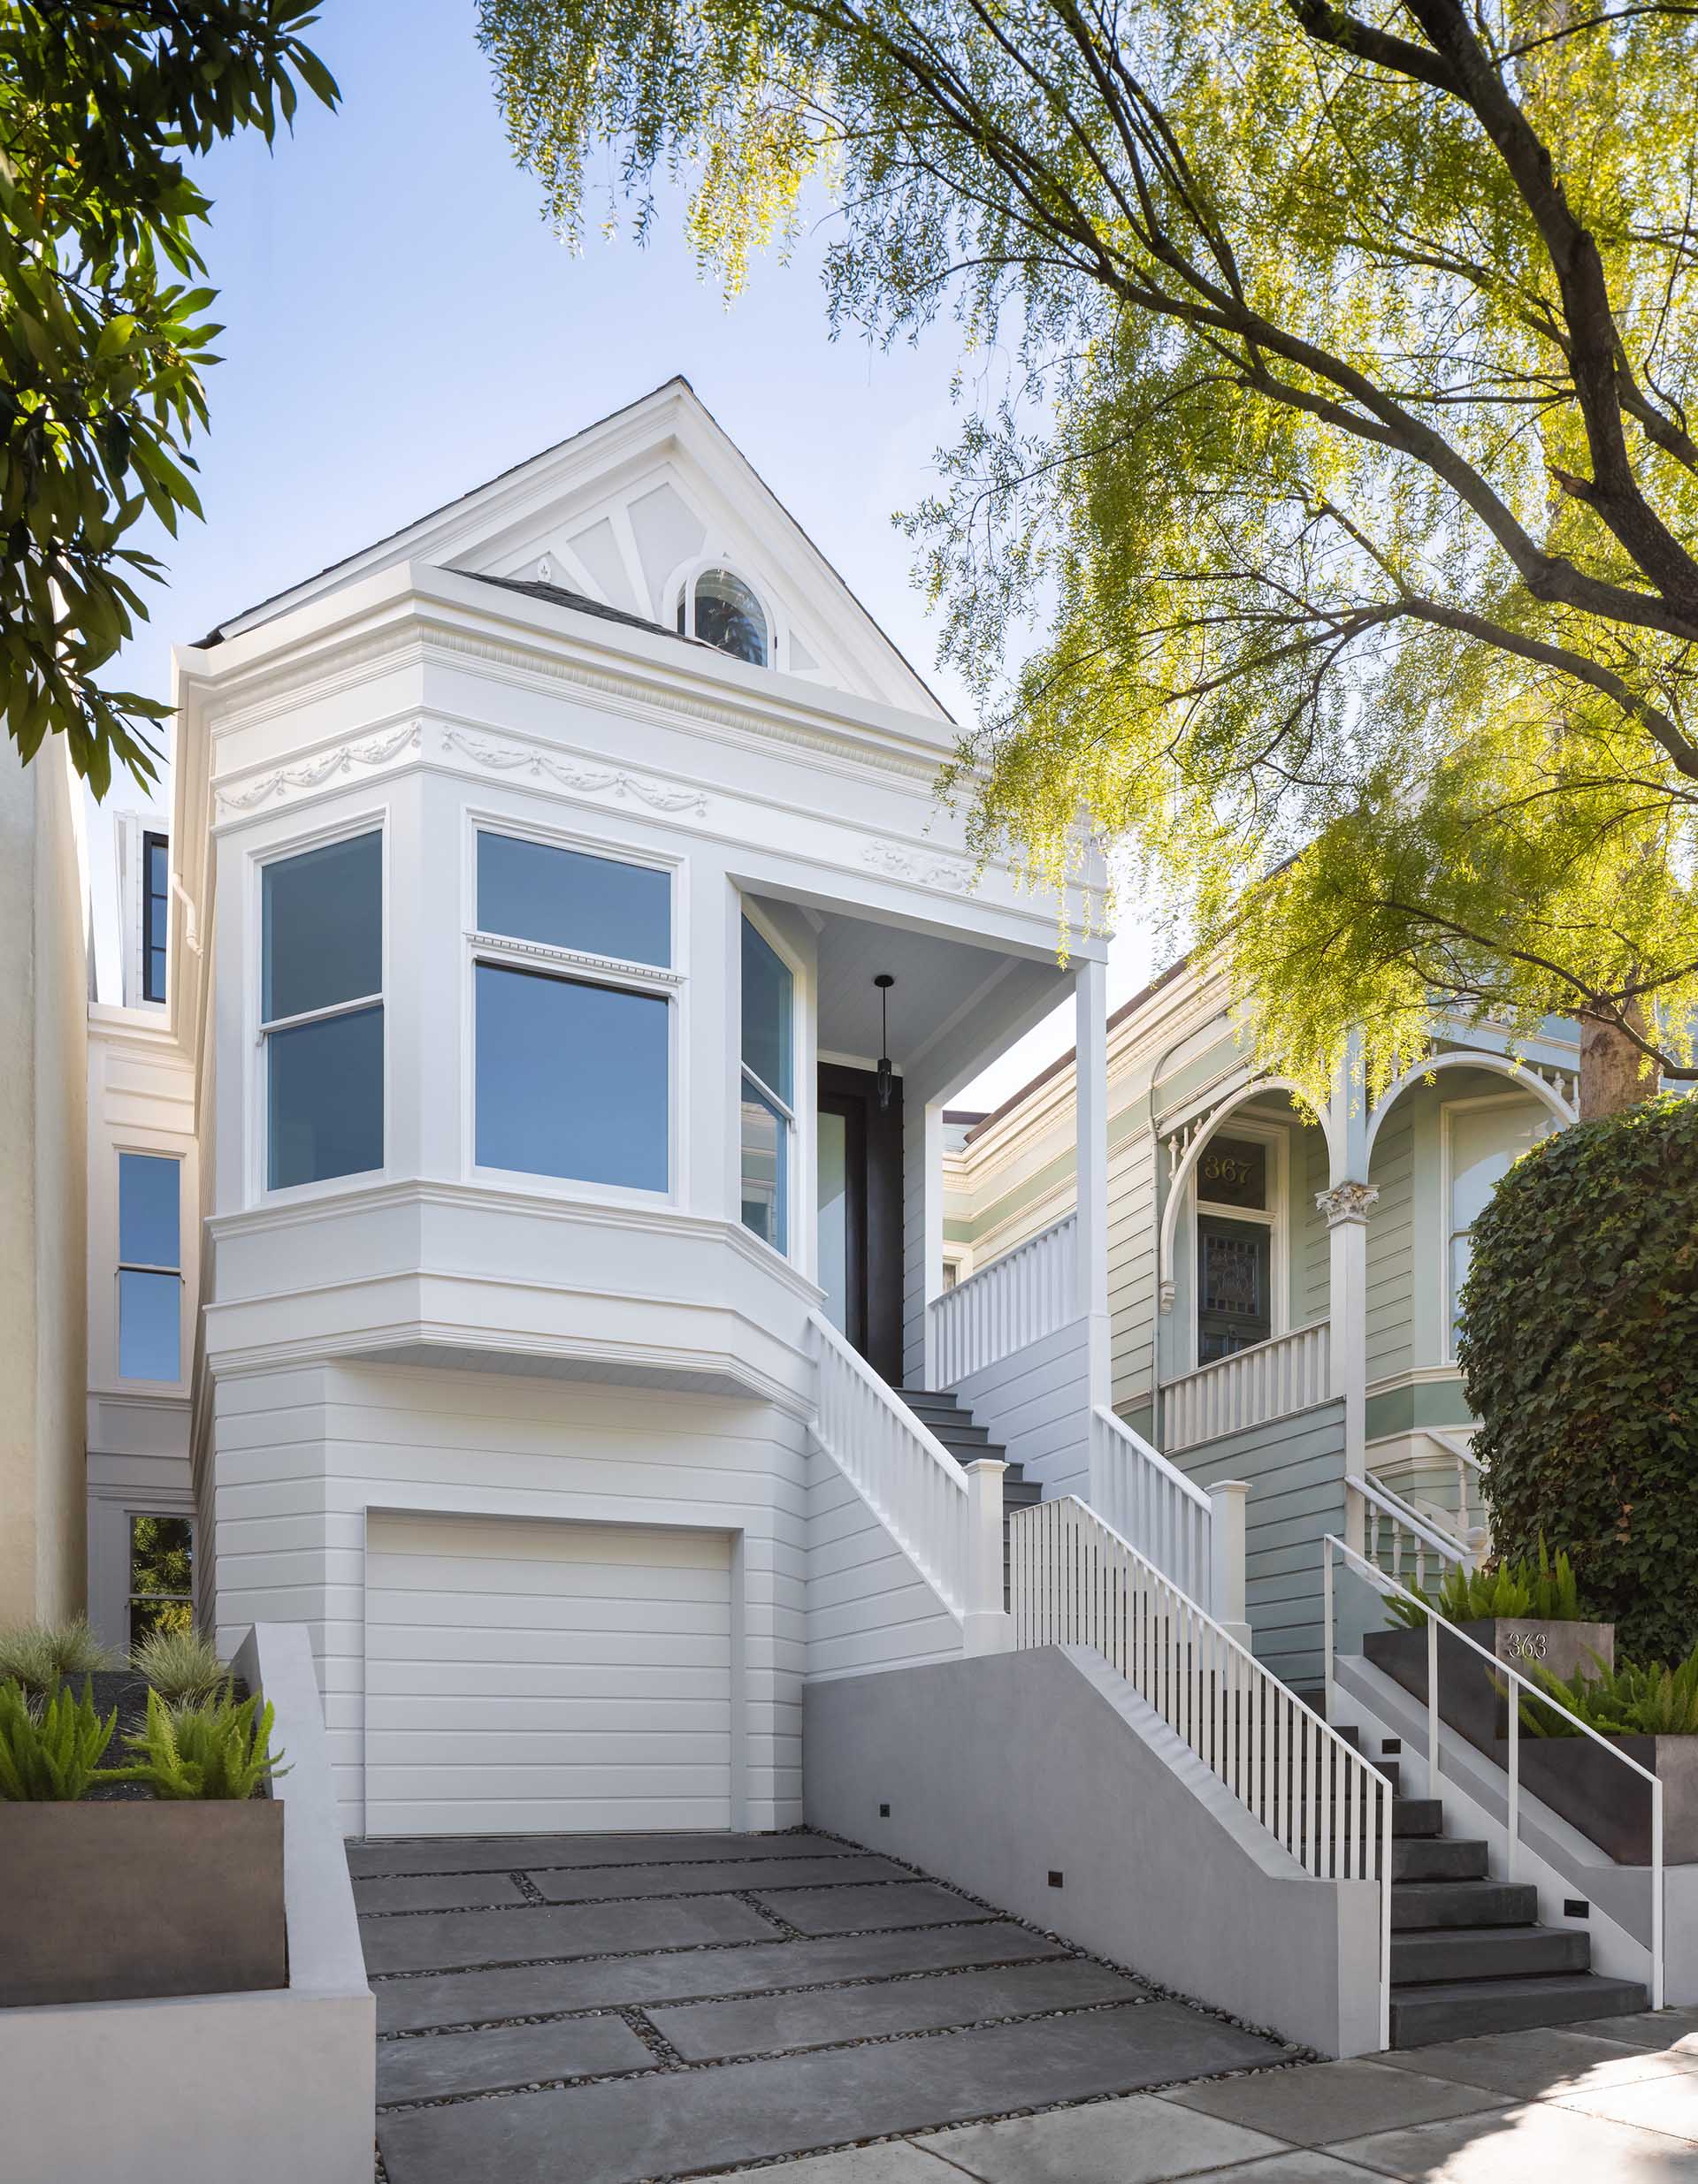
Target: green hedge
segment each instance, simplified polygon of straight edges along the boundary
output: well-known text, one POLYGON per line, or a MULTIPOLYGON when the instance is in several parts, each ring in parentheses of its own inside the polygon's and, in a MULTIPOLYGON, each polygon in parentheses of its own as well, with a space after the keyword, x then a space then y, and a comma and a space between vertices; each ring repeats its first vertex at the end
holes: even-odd
POLYGON ((1583 1590, 1618 1626, 1618 1656, 1680 1658, 1698 1641, 1698 1101, 1669 1096, 1549 1136, 1514 1165, 1476 1223, 1458 1354, 1472 1408, 1483 1423, 1473 1448, 1484 1464, 1497 1553, 1519 1557, 1535 1553, 1541 1535, 1572 1555, 1583 1590))

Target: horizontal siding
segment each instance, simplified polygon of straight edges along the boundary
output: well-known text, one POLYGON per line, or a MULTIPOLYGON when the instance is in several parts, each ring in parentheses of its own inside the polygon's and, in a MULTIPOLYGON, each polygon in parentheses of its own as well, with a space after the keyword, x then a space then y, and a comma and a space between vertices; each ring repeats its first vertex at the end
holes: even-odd
POLYGON ((484 1372, 339 1363, 225 1379, 215 1393, 211 1510, 217 1562, 218 1637, 226 1647, 256 1619, 301 1621, 310 1630, 324 1694, 327 1737, 346 1829, 356 1834, 364 1827, 365 1543, 368 1512, 402 1509, 742 1534, 746 1825, 773 1829, 800 1821, 800 1688, 806 1673, 808 1465, 801 1424, 761 1402, 484 1372))
POLYGON ((1089 1417, 1088 1324, 1082 1317, 957 1383, 952 1391, 1012 1460, 1022 1464, 1026 1478, 1039 1484, 1046 1499, 1070 1493, 1089 1497, 1089 1417))
POLYGON ((812 1680, 960 1657, 960 1627, 914 1563, 830 1456, 816 1454, 808 1493, 807 1617, 808 1675, 812 1680))
POLYGON ((1152 1401, 1155 1380, 1155 1354, 1158 1310, 1155 1143, 1146 1127, 1111 1154, 1108 1172, 1108 1249, 1113 1404, 1126 1411, 1152 1401))
POLYGON ((1330 1241, 1327 1223, 1316 1203, 1317 1195, 1329 1187, 1329 1157, 1324 1134, 1313 1126, 1294 1134, 1295 1202, 1291 1215, 1295 1233, 1292 1326, 1306 1325, 1327 1317, 1330 1310, 1330 1241))
POLYGON ((1315 1684, 1324 1673, 1324 1638, 1321 1627, 1322 1542, 1328 1532, 1342 1537, 1344 1516, 1344 1421, 1342 1400, 1335 1400, 1279 1421, 1193 1447, 1174 1459, 1199 1486, 1228 1478, 1247 1481, 1246 1602, 1254 1653, 1272 1672, 1292 1684, 1315 1684))
POLYGON ((1371 1383, 1410 1370, 1413 1363, 1413 1281, 1415 1148, 1412 1102, 1405 1097, 1393 1110, 1375 1142, 1369 1179, 1381 1193, 1369 1214, 1367 1226, 1367 1378, 1371 1383))

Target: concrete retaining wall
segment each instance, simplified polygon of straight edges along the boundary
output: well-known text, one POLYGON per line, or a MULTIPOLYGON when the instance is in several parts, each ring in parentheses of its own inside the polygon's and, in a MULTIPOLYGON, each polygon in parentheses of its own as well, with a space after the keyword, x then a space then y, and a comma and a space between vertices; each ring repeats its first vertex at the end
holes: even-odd
POLYGON ((809 1684, 805 1707, 805 1796, 807 1821, 918 1865, 1020 1916, 1176 1990, 1337 2058, 1379 2048, 1380 1905, 1374 1883, 1312 1881, 1098 1654, 1081 1647, 1046 1647, 809 1684))
POLYGON ((289 1771, 273 1784, 285 1806, 285 1899, 289 1945, 289 1985, 283 1990, 0 2011, 0 2085, 29 2089, 28 2097, 9 2104, 4 2168, 6 2184, 71 2184, 72 2179, 117 2176, 136 2184, 370 2184, 374 2157, 375 2005, 365 1978, 308 1634, 303 1625, 258 1625, 236 1653, 235 1669, 275 1707, 274 1748, 285 1753, 289 1771))

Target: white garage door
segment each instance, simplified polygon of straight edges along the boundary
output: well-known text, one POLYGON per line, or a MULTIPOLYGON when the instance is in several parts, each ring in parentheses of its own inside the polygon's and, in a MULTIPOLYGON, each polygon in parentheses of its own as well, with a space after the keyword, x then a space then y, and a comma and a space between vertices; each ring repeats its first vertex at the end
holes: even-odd
POLYGON ((730 1824, 730 1540, 723 1534, 515 1520, 373 1514, 369 1520, 367 1564, 366 1829, 371 1835, 725 1828, 730 1824))

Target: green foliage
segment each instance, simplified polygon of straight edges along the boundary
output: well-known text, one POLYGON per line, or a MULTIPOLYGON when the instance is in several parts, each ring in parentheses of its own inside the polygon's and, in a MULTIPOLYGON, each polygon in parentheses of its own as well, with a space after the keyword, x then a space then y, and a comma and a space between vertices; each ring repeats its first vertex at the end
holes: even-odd
POLYGON ((1472 1445, 1484 1467, 1495 1539, 1503 1554, 1526 1554, 1541 1536, 1561 1543, 1575 1560, 1601 1619, 1614 1621, 1624 1656, 1676 1658, 1698 1643, 1698 1102, 1665 1097, 1546 1138, 1516 1163, 1475 1223, 1458 1354, 1470 1404, 1484 1423, 1472 1445))
MULTIPOLYGON (((1565 1681, 1542 1667, 1534 1670, 1550 1694, 1588 1726, 1606 1735, 1698 1735, 1698 1646, 1673 1669, 1659 1660, 1636 1666, 1625 1660, 1612 1669, 1595 1652, 1595 1675, 1581 1670, 1565 1681)), ((1533 1699, 1521 1701, 1521 1724, 1534 1734, 1545 1737, 1578 1736, 1580 1731, 1553 1710, 1533 1699)))
POLYGON ((157 1798, 167 1799, 241 1800, 250 1797, 266 1777, 285 1771, 269 1748, 274 1711, 268 1702, 260 1711, 257 1694, 238 1703, 226 1687, 220 1696, 205 1704, 167 1707, 155 1690, 149 1690, 146 1729, 125 1739, 135 1758, 116 1778, 148 1783, 157 1798))
POLYGON ((300 35, 314 20, 317 0, 0 0, 0 714, 26 761, 50 734, 65 733, 75 767, 103 795, 116 760, 144 783, 156 771, 149 726, 170 708, 97 680, 146 610, 135 583, 161 574, 157 559, 122 541, 148 509, 174 536, 180 513, 199 514, 187 443, 208 414, 200 378, 218 332, 195 237, 210 206, 181 163, 242 129, 258 129, 268 141, 295 111, 297 80, 330 105, 337 87, 300 35))
POLYGON ((63 1686, 55 1689, 37 1711, 33 1710, 24 1686, 14 1678, 0 1684, 0 1801, 60 1801, 79 1799, 102 1776, 99 1767, 116 1728, 117 1711, 102 1720, 93 1704, 91 1688, 86 1682, 80 1700, 63 1686))
MULTIPOLYGON (((1480 1620, 1578 1621, 1592 1619, 1580 1600, 1579 1585, 1566 1553, 1559 1551, 1553 1562, 1541 1535, 1536 1561, 1497 1562, 1471 1571, 1452 1564, 1435 1591, 1411 1585, 1406 1588, 1452 1624, 1480 1620)), ((1418 1630, 1425 1627, 1427 1618, 1424 1608, 1412 1600, 1395 1598, 1386 1603, 1391 1622, 1418 1630)))
POLYGON ((1176 934, 1225 951, 1261 1052, 1319 1098, 1356 1027, 1370 1088, 1424 1050, 1434 998, 1529 1034, 1551 1012, 1587 1012, 1695 1074, 1698 777, 1697 247, 1689 214, 1698 133, 1698 16, 1683 4, 1553 13, 1546 0, 1443 0, 1365 15, 1309 0, 1131 0, 1112 8, 1021 0, 478 0, 512 140, 562 233, 580 237, 600 177, 651 227, 655 177, 692 182, 688 226, 702 263, 735 291, 755 249, 793 238, 816 208, 834 212, 825 268, 830 324, 894 341, 954 309, 964 352, 962 427, 935 497, 906 519, 953 658, 983 712, 952 775, 983 851, 1014 851, 1035 882, 1058 888, 1081 867, 1080 813, 1125 849, 1122 882, 1167 906, 1176 934))
POLYGON ((0 1679, 15 1679, 27 1693, 43 1695, 63 1678, 88 1676, 115 1667, 113 1657, 81 1617, 58 1624, 25 1624, 0 1630, 0 1679))
POLYGON ((229 1677, 211 1641, 190 1629, 157 1628, 148 1633, 130 1653, 131 1664, 168 1706, 209 1699, 225 1686, 229 1677))

